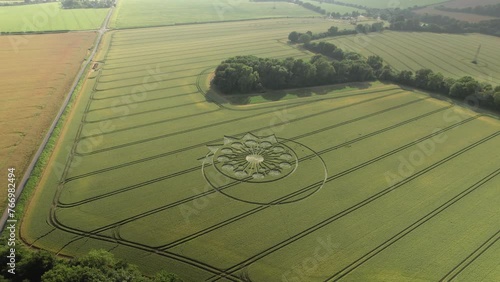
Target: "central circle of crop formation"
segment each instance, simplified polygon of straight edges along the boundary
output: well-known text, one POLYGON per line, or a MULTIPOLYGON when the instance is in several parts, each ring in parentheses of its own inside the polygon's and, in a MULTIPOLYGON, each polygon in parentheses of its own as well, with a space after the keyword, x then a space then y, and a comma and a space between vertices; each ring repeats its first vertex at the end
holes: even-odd
POLYGON ((264 158, 260 155, 255 155, 254 154, 246 156, 247 163, 248 162, 252 164, 256 165, 263 162, 264 160, 264 158))

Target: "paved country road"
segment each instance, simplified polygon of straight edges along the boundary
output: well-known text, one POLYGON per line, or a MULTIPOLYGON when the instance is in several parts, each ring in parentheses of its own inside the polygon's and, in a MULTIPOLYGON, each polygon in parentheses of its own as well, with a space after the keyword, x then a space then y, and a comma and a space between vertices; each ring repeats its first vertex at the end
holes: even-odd
MULTIPOLYGON (((112 14, 116 6, 111 6, 111 7, 100 29, 98 31, 97 29, 98 35, 91 54, 82 65, 79 72, 75 78, 71 87, 56 117, 48 130, 37 151, 33 157, 23 176, 23 177, 17 187, 15 194, 16 202, 20 196, 39 158, 46 146, 56 126, 74 94, 75 90, 87 67, 93 60, 104 35, 108 30, 108 25, 112 14)), ((8 217, 8 208, 7 206, 0 220, 0 234, 5 227, 8 217)))

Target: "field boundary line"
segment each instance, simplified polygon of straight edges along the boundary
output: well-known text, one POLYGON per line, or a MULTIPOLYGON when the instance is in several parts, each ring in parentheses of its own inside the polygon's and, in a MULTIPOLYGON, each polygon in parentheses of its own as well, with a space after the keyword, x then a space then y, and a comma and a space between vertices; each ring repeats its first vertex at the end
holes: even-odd
MULTIPOLYGON (((286 30, 285 34, 290 32, 290 25, 317 24, 319 21, 325 23, 324 19, 316 18, 313 19, 309 18, 292 18, 272 19, 267 19, 268 21, 275 20, 279 21, 272 21, 275 25, 275 30, 286 30)), ((171 32, 166 35, 164 30, 167 28, 173 28, 173 26, 169 26, 167 27, 162 27, 152 28, 147 35, 156 35, 152 37, 155 38, 164 39, 170 36, 187 35, 186 31, 177 29, 175 32, 171 32)), ((130 30, 130 34, 125 33, 120 36, 118 43, 129 40, 130 38, 142 40, 153 38, 150 36, 141 36, 146 34, 145 32, 140 30, 133 33, 135 30, 130 30)), ((198 31, 195 33, 191 28, 189 34, 192 35, 212 35, 217 33, 209 31, 213 31, 212 27, 205 25, 198 25, 194 31, 198 31)), ((249 23, 248 25, 243 21, 239 22, 245 27, 251 27, 251 30, 257 30, 263 26, 267 26, 270 24, 268 23, 264 25, 261 23, 265 20, 259 20, 257 18, 255 23, 249 23)), ((233 25, 226 25, 223 30, 237 31, 237 35, 243 35, 241 34, 248 30, 242 29, 242 26, 233 27, 233 25)), ((153 42, 154 43, 159 41, 148 41, 147 43, 153 42)), ((222 24, 225 22, 218 22, 218 24, 222 24)), ((125 46, 130 44, 121 44, 125 46)))
MULTIPOLYGON (((114 8, 111 7, 102 25, 101 29, 97 32, 97 36, 92 53, 85 59, 85 63, 81 66, 62 105, 37 150, 31 161, 26 169, 22 178, 16 190, 15 195, 16 203, 19 198, 31 175, 42 153, 46 147, 51 135, 52 135, 61 117, 65 111, 70 101, 74 94, 76 88, 88 66, 96 54, 114 8)), ((7 206, 0 220, 0 231, 3 231, 8 217, 8 208, 7 206)))
POLYGON ((164 24, 160 25, 144 26, 136 26, 120 28, 113 26, 113 29, 118 30, 127 30, 144 29, 151 28, 172 27, 176 26, 197 25, 211 24, 226 23, 236 22, 255 21, 261 20, 282 19, 309 19, 313 18, 322 20, 323 16, 310 16, 296 17, 282 16, 280 17, 267 17, 263 18, 243 19, 234 20, 212 21, 196 22, 178 23, 164 24))

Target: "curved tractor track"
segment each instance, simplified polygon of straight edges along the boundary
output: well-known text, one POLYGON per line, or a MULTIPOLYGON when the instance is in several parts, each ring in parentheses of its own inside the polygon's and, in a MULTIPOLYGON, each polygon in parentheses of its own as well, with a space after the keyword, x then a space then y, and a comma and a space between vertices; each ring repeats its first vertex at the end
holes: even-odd
MULTIPOLYGON (((452 122, 445 123, 441 116, 448 111, 453 112, 455 104, 447 102, 431 103, 433 98, 426 95, 414 94, 393 85, 349 91, 344 93, 238 107, 230 105, 225 100, 212 100, 204 86, 206 78, 214 67, 210 56, 222 56, 229 48, 204 57, 198 54, 202 64, 198 67, 179 65, 180 57, 170 57, 163 63, 175 63, 170 67, 181 67, 176 76, 160 80, 166 84, 155 90, 168 92, 169 96, 157 96, 137 103, 143 107, 130 113, 131 123, 121 123, 118 128, 98 134, 84 134, 85 130, 100 122, 114 122, 120 119, 107 99, 119 99, 132 95, 124 90, 139 85, 140 73, 135 69, 127 69, 126 63, 140 63, 136 67, 148 66, 142 59, 153 60, 154 55, 166 56, 169 52, 152 45, 150 54, 134 53, 128 58, 126 52, 111 53, 112 46, 127 46, 127 39, 114 36, 105 54, 106 66, 99 71, 93 89, 83 107, 81 119, 77 121, 76 135, 55 191, 48 214, 43 214, 51 230, 35 238, 33 243, 57 231, 70 234, 57 248, 59 253, 74 247, 73 243, 97 240, 112 243, 112 250, 123 246, 177 261, 198 270, 209 281, 251 281, 251 266, 257 265, 264 259, 318 231, 322 231, 362 209, 381 202, 419 181, 435 169, 444 167, 488 142, 498 141, 500 130, 487 127, 478 135, 457 144, 397 183, 381 184, 340 208, 330 211, 281 237, 271 240, 249 254, 220 267, 217 261, 207 260, 179 249, 214 237, 244 219, 248 220, 257 215, 264 215, 275 207, 282 207, 318 189, 328 182, 333 189, 337 180, 341 182, 365 169, 369 170, 396 158, 422 143, 441 135, 451 134, 460 127, 471 128, 486 116, 474 112, 452 122), (125 152, 175 140, 225 128, 235 124, 235 130, 228 136, 239 138, 269 129, 258 118, 271 116, 278 108, 300 112, 300 116, 277 122, 274 126, 301 125, 313 121, 323 121, 278 138, 282 144, 298 143, 307 149, 296 155, 296 162, 306 164, 313 158, 319 158, 325 166, 324 180, 313 177, 295 190, 288 190, 266 203, 242 200, 250 208, 240 210, 184 233, 166 236, 155 243, 131 237, 129 223, 147 223, 149 216, 162 216, 164 212, 217 193, 224 194, 240 189, 251 177, 230 180, 217 188, 183 194, 165 202, 155 202, 151 205, 113 217, 85 229, 73 226, 64 212, 85 211, 89 206, 98 211, 104 206, 100 200, 113 204, 113 198, 148 189, 163 181, 176 184, 172 179, 197 174, 202 170, 202 165, 195 165, 196 159, 205 160, 204 155, 195 156, 209 145, 220 144, 222 136, 208 135, 172 147, 160 147, 144 155, 136 154, 129 158, 120 158, 94 166, 84 166, 81 170, 71 171, 72 164, 80 158, 87 158, 90 162, 125 152), (83 182, 103 181, 109 171, 111 175, 132 170, 137 165, 148 167, 156 161, 171 161, 179 152, 190 156, 190 164, 152 172, 136 182, 122 181, 100 190, 88 190, 74 198, 67 197, 66 188, 71 193, 83 182), (343 167, 329 168, 326 158, 331 158, 345 148, 367 146, 363 141, 377 142, 411 130, 414 125, 418 132, 403 137, 401 142, 389 143, 356 161, 347 162, 343 167), (206 124, 194 123, 167 131, 152 131, 162 126, 184 121, 208 119, 229 112, 227 119, 222 118, 206 124), (99 135, 109 137, 109 142, 88 152, 78 151, 78 145, 99 135), (328 137, 338 133, 347 135, 319 144, 320 148, 303 144, 310 140, 328 137), (350 132, 345 128, 366 126, 363 132, 350 132), (427 127, 437 126, 433 122, 444 125, 431 132, 427 127), (384 121, 383 125, 370 123, 371 120, 384 121), (159 112, 167 114, 142 119, 159 112), (180 107, 181 112, 168 113, 180 107), (143 129, 151 134, 140 134, 143 129), (130 134, 130 139, 119 139, 130 134)), ((496 166, 490 174, 446 198, 440 206, 421 213, 417 218, 404 223, 397 232, 386 234, 380 244, 374 245, 337 271, 332 271, 324 276, 328 281, 338 281, 377 255, 438 215, 497 177, 500 172, 496 166)), ((498 231, 443 277, 443 281, 451 280, 500 239, 498 231)), ((260 42, 245 38, 243 43, 213 45, 224 48, 230 45, 239 46, 243 44, 258 54, 276 55, 271 48, 260 47, 260 42)), ((212 169, 224 161, 214 160, 204 165, 212 169)), ((181 226, 174 220, 173 226, 181 226)), ((198 50, 189 46, 191 52, 198 50)), ((204 180, 210 182, 203 173, 204 180)))

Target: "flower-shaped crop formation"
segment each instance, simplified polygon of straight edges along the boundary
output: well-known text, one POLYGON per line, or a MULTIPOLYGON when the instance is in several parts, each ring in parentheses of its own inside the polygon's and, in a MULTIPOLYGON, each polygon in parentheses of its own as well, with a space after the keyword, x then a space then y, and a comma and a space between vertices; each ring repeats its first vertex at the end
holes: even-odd
POLYGON ((264 182, 273 181, 285 177, 294 171, 298 164, 297 157, 293 150, 284 144, 279 142, 274 135, 263 137, 258 137, 249 133, 241 138, 225 137, 223 145, 215 146, 208 146, 213 154, 213 163, 216 169, 221 173, 231 178, 238 180, 252 182, 264 182))

